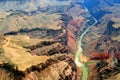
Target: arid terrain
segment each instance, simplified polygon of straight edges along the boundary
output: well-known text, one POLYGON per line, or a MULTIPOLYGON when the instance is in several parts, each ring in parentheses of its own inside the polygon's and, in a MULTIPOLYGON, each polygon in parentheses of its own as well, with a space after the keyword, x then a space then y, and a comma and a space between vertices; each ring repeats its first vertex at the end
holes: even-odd
POLYGON ((82 80, 83 73, 81 68, 76 65, 75 60, 75 54, 79 47, 78 47, 80 37, 90 26, 90 28, 81 41, 81 45, 82 51, 79 61, 87 68, 88 75, 88 80, 120 80, 120 22, 120 1, 118 0, 60 0, 17 0, 19 1, 13 0, 0 0, 0 80, 82 80), (94 19, 98 22, 94 25, 91 25, 95 22, 94 19))

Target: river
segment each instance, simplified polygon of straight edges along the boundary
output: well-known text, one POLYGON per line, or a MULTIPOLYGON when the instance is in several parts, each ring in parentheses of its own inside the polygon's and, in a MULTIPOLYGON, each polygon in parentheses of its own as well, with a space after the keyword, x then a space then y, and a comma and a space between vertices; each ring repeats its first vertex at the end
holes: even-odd
MULTIPOLYGON (((93 24, 92 24, 86 27, 88 28, 81 34, 79 38, 78 47, 76 48, 78 48, 75 54, 75 63, 77 66, 78 67, 82 70, 82 80, 88 80, 88 70, 84 63, 79 61, 80 60, 80 56, 82 56, 83 49, 82 48, 82 40, 85 35, 90 29, 90 28, 96 24, 97 22, 97 20, 93 17, 92 17, 94 20, 93 24)), ((85 6, 86 11, 88 11, 88 10, 85 6)), ((91 21, 89 20, 87 21, 86 22, 87 25, 88 21, 91 21)), ((84 2, 84 1, 83 0, 83 2, 84 2)))

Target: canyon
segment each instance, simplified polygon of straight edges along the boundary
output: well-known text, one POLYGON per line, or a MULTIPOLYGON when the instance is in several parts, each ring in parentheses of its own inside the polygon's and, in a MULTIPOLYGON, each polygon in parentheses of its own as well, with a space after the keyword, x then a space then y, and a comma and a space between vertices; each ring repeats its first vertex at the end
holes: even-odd
POLYGON ((77 50, 81 47, 82 51, 78 52, 82 54, 79 58, 78 56, 78 61, 85 65, 89 71, 88 76, 88 80, 111 80, 115 78, 119 80, 119 73, 120 75, 119 69, 120 47, 120 17, 119 12, 120 8, 120 1, 118 0, 60 0, 18 0, 0 0, 0 58, 1 56, 0 63, 0 76, 1 74, 0 80, 40 80, 82 80, 83 74, 84 74, 81 68, 78 68, 75 62, 75 54, 77 50), (93 16, 98 22, 91 27, 85 34, 82 38, 79 45, 80 36, 89 28, 89 25, 92 25, 94 21, 93 16), (106 74, 107 71, 110 71, 109 75, 106 74))

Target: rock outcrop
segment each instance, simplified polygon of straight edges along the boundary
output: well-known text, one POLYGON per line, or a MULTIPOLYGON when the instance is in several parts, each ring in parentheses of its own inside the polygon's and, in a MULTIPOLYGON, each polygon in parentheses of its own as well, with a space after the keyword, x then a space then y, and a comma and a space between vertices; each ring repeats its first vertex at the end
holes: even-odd
MULTIPOLYGON (((5 43, 1 45, 0 50, 0 57, 2 57, 0 60, 0 79, 2 80, 6 79, 7 80, 40 80, 47 80, 47 79, 51 80, 55 79, 56 80, 76 80, 77 78, 77 69, 75 64, 73 60, 66 54, 59 54, 63 52, 61 50, 63 49, 67 51, 68 50, 64 48, 64 45, 62 49, 62 45, 54 42, 53 40, 46 40, 48 41, 43 40, 43 41, 39 39, 30 39, 28 36, 24 35, 18 35, 14 36, 6 36, 8 37, 1 36, 1 41, 5 43), (31 51, 38 48, 41 50, 42 50, 42 47, 45 47, 44 52, 35 51, 38 52, 36 53, 34 51, 31 51), (54 53, 53 54, 49 54, 49 52, 53 52, 48 49, 50 48, 52 50, 53 50, 54 53), (33 44, 34 46, 38 43, 40 43, 39 46, 33 47, 32 48, 33 44), (46 53, 44 55, 39 55, 37 53, 46 53), (44 46, 49 46, 47 45, 51 46, 47 48, 44 46), (33 43, 33 41, 36 41, 36 43, 33 43), (30 46, 32 47, 24 47, 26 46, 30 46), (51 45, 55 44, 54 45, 54 46, 51 45), (55 50, 57 52, 54 52, 55 50), (22 38, 21 40, 19 39, 22 38), (56 44, 56 48, 55 46, 56 44), (45 51, 46 48, 46 52, 45 51)), ((64 53, 66 53, 65 51, 64 53)))

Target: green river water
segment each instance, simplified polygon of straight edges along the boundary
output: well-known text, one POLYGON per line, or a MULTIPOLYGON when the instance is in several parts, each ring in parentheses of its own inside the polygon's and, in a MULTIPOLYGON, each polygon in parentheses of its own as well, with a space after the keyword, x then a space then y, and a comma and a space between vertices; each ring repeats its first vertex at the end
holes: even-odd
POLYGON ((88 80, 88 70, 86 66, 84 65, 85 64, 79 61, 80 60, 80 56, 81 56, 83 51, 82 46, 82 40, 85 35, 90 29, 90 28, 96 24, 97 22, 97 21, 94 17, 95 21, 91 26, 90 26, 81 34, 79 38, 78 47, 77 46, 78 50, 76 51, 75 58, 75 63, 82 71, 82 80, 88 80))

